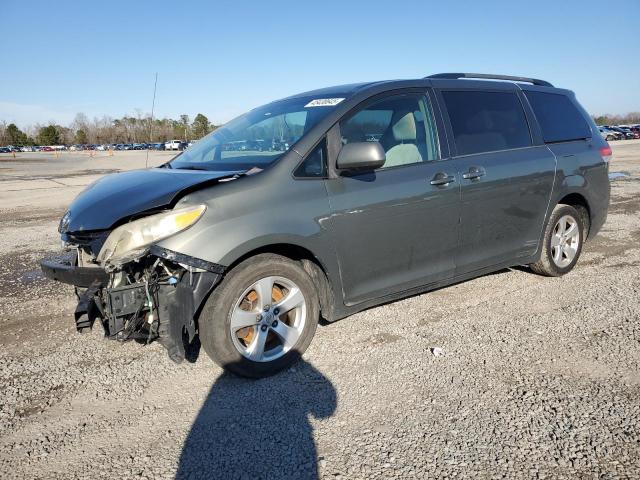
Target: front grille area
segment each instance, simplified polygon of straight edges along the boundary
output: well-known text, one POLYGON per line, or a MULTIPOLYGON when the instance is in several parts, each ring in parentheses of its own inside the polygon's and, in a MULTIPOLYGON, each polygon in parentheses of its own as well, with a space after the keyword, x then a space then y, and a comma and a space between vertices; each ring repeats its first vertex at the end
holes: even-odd
POLYGON ((102 246, 110 233, 110 231, 106 230, 104 231, 76 232, 69 232, 62 234, 62 240, 69 244, 76 246, 89 251, 94 257, 97 256, 102 246))

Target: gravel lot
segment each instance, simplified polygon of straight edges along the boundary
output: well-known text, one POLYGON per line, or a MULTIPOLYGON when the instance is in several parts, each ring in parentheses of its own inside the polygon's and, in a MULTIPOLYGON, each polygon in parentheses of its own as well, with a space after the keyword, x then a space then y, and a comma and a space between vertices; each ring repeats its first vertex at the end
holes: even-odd
MULTIPOLYGON (((576 270, 559 279, 541 278, 523 268, 511 269, 363 312, 339 322, 321 326, 302 364, 272 378, 252 382, 224 374, 202 353, 196 364, 173 365, 160 345, 120 344, 102 339, 100 328, 82 336, 74 332, 72 288, 43 280, 37 268, 37 259, 58 251, 57 223, 66 206, 82 188, 106 172, 144 166, 145 152, 117 152, 113 157, 66 153, 57 158, 49 154, 0 155, 0 478, 416 478, 439 477, 639 478, 640 468, 640 141, 615 142, 611 170, 629 174, 613 182, 609 220, 598 237, 586 245, 576 270), (442 348, 444 355, 433 356, 432 347, 442 348)), ((151 166, 167 160, 171 153, 151 153, 151 166)))

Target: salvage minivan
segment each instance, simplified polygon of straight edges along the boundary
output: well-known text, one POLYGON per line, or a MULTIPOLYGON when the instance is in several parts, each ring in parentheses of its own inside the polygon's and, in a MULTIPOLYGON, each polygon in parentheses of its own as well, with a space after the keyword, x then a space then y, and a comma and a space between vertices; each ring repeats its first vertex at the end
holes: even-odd
POLYGON ((58 226, 69 256, 41 262, 46 276, 75 286, 79 301, 75 314, 76 329, 83 332, 99 320, 108 339, 161 342, 174 362, 192 358, 199 344, 218 365, 241 376, 264 377, 293 364, 310 344, 320 318, 331 322, 370 307, 512 266, 527 265, 537 274, 560 277, 575 268, 585 241, 595 236, 606 220, 610 191, 607 168, 612 151, 573 93, 537 79, 497 75, 453 73, 433 75, 422 79, 344 85, 299 94, 259 107, 227 123, 160 167, 108 175, 89 186, 74 200, 58 226))

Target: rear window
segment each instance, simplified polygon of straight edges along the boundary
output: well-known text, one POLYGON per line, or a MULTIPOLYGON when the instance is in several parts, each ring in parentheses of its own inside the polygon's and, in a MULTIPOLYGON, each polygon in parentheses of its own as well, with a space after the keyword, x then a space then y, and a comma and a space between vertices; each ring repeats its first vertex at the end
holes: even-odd
POLYGON ((471 91, 442 91, 444 100, 450 119, 458 155, 464 155, 526 147, 532 145, 528 124, 520 101, 515 93, 505 92, 471 91))
POLYGON ((546 143, 562 142, 583 139, 591 137, 591 132, 589 127, 583 116, 575 105, 567 96, 560 94, 526 91, 525 94, 531 105, 542 130, 543 138, 546 143))

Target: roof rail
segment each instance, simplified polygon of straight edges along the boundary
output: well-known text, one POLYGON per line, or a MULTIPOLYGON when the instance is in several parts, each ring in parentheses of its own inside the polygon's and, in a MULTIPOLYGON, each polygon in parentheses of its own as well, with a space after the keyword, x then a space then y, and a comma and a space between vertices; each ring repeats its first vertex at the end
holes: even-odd
POLYGON ((517 82, 524 82, 536 85, 549 87, 553 87, 552 83, 542 80, 533 78, 514 76, 489 74, 473 73, 440 73, 438 74, 434 74, 424 78, 456 79, 464 78, 477 79, 482 79, 505 80, 517 82))

